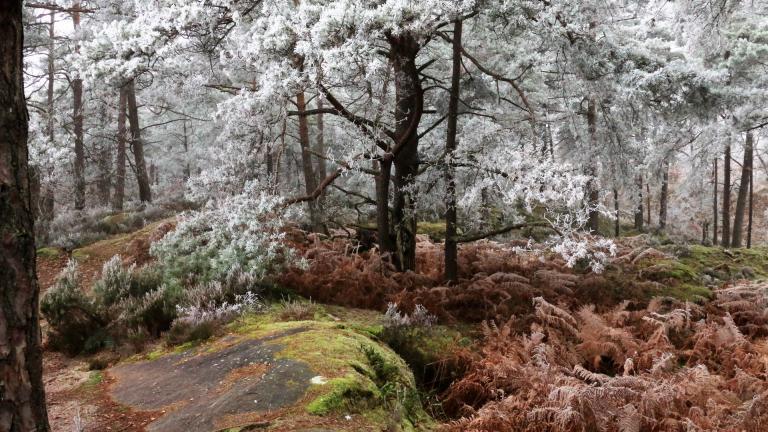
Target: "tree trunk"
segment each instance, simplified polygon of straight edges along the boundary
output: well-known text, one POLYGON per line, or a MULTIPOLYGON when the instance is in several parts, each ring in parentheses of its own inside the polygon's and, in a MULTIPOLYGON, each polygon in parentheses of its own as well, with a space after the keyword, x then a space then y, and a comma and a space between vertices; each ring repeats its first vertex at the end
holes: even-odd
MULTIPOLYGON (((99 170, 97 185, 98 194, 100 203, 110 203, 112 168, 112 147, 111 142, 107 140, 102 140, 98 152, 98 172, 99 170)), ((105 130, 112 122, 112 116, 107 109, 106 104, 101 104, 100 117, 105 130)))
POLYGON ((647 181, 646 183, 646 206, 647 210, 646 212, 647 216, 646 221, 646 225, 650 226, 651 224, 651 202, 650 185, 647 181))
POLYGON ((744 154, 741 175, 734 217, 732 241, 731 242, 733 247, 742 247, 742 238, 743 224, 746 210, 749 191, 749 178, 752 170, 753 148, 753 135, 751 131, 746 133, 746 139, 744 149, 744 154))
MULTIPOLYGON (((317 109, 321 112, 316 116, 317 122, 317 127, 315 151, 318 155, 325 155, 326 152, 324 138, 324 120, 322 110, 324 110, 322 96, 318 94, 317 99, 317 109)), ((317 171, 319 180, 327 177, 327 173, 326 160, 322 157, 317 157, 317 171)))
MULTIPOLYGON (((54 95, 55 69, 54 59, 55 57, 55 11, 50 11, 49 35, 48 70, 47 97, 47 134, 51 148, 55 148, 54 95)), ((37 177, 40 182, 40 198, 35 201, 39 210, 39 215, 42 220, 52 220, 54 216, 55 196, 54 198, 53 188, 49 186, 43 187, 42 182, 42 171, 38 170, 37 177)))
MULTIPOLYGON (((183 122, 183 142, 184 158, 185 162, 183 170, 183 180, 186 182, 190 178, 191 174, 191 170, 189 158, 189 148, 187 126, 186 118, 183 122)), ((271 176, 271 166, 268 168, 268 172, 271 176)), ((271 164, 271 154, 269 154, 270 158, 269 157, 270 166, 271 164)))
POLYGON ((713 197, 713 233, 712 244, 717 246, 718 238, 718 212, 719 208, 718 203, 718 170, 717 157, 714 160, 714 168, 713 197))
POLYGON ((124 87, 120 89, 119 96, 117 126, 117 147, 115 184, 115 188, 112 205, 113 210, 123 210, 125 189, 126 161, 126 109, 127 89, 124 87))
POLYGON ((751 248, 752 244, 753 215, 753 183, 754 173, 753 164, 753 160, 750 160, 749 186, 749 193, 748 216, 747 243, 747 248, 751 248))
POLYGON ((389 200, 392 160, 382 159, 379 163, 379 175, 375 178, 376 194, 376 207, 377 233, 380 252, 382 255, 387 254, 394 255, 395 251, 395 246, 390 229, 390 217, 389 200))
POLYGON ((446 191, 446 196, 445 200, 446 212, 445 216, 446 224, 444 258, 444 279, 449 282, 456 282, 458 278, 458 250, 456 238, 457 232, 457 221, 455 171, 453 158, 457 145, 457 127, 461 72, 461 48, 463 24, 461 20, 457 20, 454 24, 453 41, 453 58, 451 87, 447 118, 446 157, 445 173, 446 191))
POLYGON ((730 236, 731 232, 730 221, 730 204, 731 182, 730 173, 731 175, 731 150, 730 143, 728 143, 725 148, 724 162, 723 187, 722 219, 722 247, 731 247, 731 241, 730 236))
POLYGON ((137 180, 139 188, 139 197, 141 202, 152 202, 150 184, 144 154, 144 145, 141 137, 135 89, 135 84, 132 79, 125 86, 128 109, 128 117, 130 125, 131 139, 131 146, 134 156, 134 160, 137 180))
POLYGON ((620 208, 618 188, 613 188, 614 202, 615 220, 614 233, 615 237, 619 238, 620 234, 620 208))
POLYGON ((419 140, 417 131, 423 109, 423 94, 420 77, 416 63, 416 59, 420 46, 416 39, 407 33, 395 36, 389 35, 391 59, 393 66, 395 79, 396 97, 395 122, 396 122, 395 135, 403 140, 400 149, 393 149, 394 155, 395 176, 394 180, 393 225, 397 249, 396 262, 400 271, 416 270, 416 228, 415 201, 417 193, 414 189, 416 176, 418 172, 418 146, 419 140))
MULTIPOLYGON (((588 184, 588 223, 587 228, 593 233, 598 233, 599 229, 599 215, 598 208, 599 192, 597 188, 596 179, 597 171, 593 160, 588 169, 588 173, 592 178, 588 184)), ((595 98, 591 96, 588 101, 587 118, 587 122, 590 139, 590 153, 595 154, 597 145, 597 110, 595 98)))
POLYGON ((636 180, 638 196, 637 206, 636 206, 634 214, 634 227, 637 231, 642 232, 644 231, 644 221, 643 198, 643 180, 642 175, 638 175, 636 180))
MULTIPOLYGON (((317 187, 317 181, 314 173, 311 150, 311 146, 309 134, 309 127, 307 115, 302 114, 306 112, 306 104, 304 92, 299 92, 296 97, 297 101, 297 107, 300 114, 298 117, 299 127, 299 138, 301 149, 301 163, 304 179, 305 191, 309 196, 317 187)), ((314 232, 318 232, 322 231, 318 209, 317 200, 310 200, 308 203, 311 227, 314 232)))
MULTIPOLYGON (((83 138, 83 84, 81 78, 76 78, 72 80, 73 98, 73 117, 74 133, 75 137, 74 142, 74 203, 75 209, 80 210, 84 209, 85 205, 85 154, 83 138)), ((79 31, 80 27, 80 17, 79 12, 72 12, 72 19, 75 32, 79 31)), ((72 3, 74 9, 79 8, 79 2, 76 1, 72 3)), ((79 52, 79 48, 76 44, 75 53, 79 52)))
POLYGON ((28 115, 26 110, 23 80, 23 44, 22 1, 5 1, 0 9, 0 108, 0 159, 0 292, 2 296, 0 303, 0 431, 19 432, 49 432, 42 376, 42 356, 40 336, 38 304, 39 291, 36 275, 34 226, 28 168, 28 115))
POLYGON ((666 228, 668 203, 669 187, 668 177, 669 175, 669 161, 665 159, 662 164, 662 178, 660 194, 659 205, 659 227, 662 231, 666 228))

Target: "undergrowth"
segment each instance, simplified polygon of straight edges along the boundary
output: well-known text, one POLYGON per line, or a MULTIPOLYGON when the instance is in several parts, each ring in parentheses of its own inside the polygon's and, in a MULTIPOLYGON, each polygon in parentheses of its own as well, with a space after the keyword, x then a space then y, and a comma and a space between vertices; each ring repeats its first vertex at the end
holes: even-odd
POLYGON ((756 336, 765 334, 767 328, 768 288, 765 284, 719 289, 715 299, 705 307, 690 303, 659 299, 651 301, 646 309, 629 311, 624 304, 600 314, 591 305, 573 309, 556 306, 539 297, 534 299, 535 319, 527 333, 517 333, 511 321, 501 325, 484 323, 485 342, 466 376, 452 385, 445 395, 444 406, 448 413, 462 418, 444 427, 445 431, 577 431, 594 430, 617 431, 761 431, 768 427, 768 367, 763 360, 768 353, 768 345, 756 336))

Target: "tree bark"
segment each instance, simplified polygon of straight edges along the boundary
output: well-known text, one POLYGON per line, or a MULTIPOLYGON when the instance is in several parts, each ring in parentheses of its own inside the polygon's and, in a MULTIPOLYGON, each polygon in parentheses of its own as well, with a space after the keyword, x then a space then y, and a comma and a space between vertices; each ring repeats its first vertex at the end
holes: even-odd
POLYGON ((669 185, 668 176, 669 178, 669 162, 666 158, 662 163, 662 177, 659 204, 659 228, 662 230, 666 229, 668 205, 669 185))
POLYGON ((620 234, 620 208, 618 188, 613 188, 614 204, 615 220, 614 233, 615 237, 619 238, 620 234))
MULTIPOLYGON (((304 113, 306 112, 306 102, 304 92, 299 92, 296 97, 297 101, 297 108, 300 114, 298 117, 299 127, 299 138, 301 150, 301 163, 304 180, 305 192, 308 194, 312 193, 317 187, 317 182, 313 167, 313 159, 310 140, 308 118, 304 113)), ((314 232, 318 232, 322 231, 318 210, 317 200, 307 202, 309 208, 311 228, 314 232)))
POLYGON ((731 150, 730 143, 728 143, 725 148, 724 160, 723 187, 722 218, 722 241, 721 243, 723 247, 730 247, 731 243, 730 234, 731 234, 730 219, 730 213, 731 173, 731 150))
POLYGON ((418 41, 409 33, 389 36, 391 58, 394 72, 396 93, 395 126, 395 134, 401 142, 395 144, 401 148, 393 148, 395 172, 394 180, 393 225, 397 250, 396 263, 401 271, 416 270, 416 227, 415 204, 417 193, 414 189, 415 185, 415 178, 418 173, 418 145, 419 141, 417 129, 423 110, 423 93, 420 76, 416 64, 416 57, 420 48, 418 41))
POLYGON ((445 219, 446 223, 444 254, 444 279, 449 282, 456 282, 458 278, 458 249, 456 240, 457 224, 455 169, 453 163, 453 154, 457 146, 457 131, 458 107, 460 94, 461 64, 461 49, 463 25, 462 20, 455 20, 452 45, 453 53, 452 74, 450 95, 447 118, 446 157, 445 171, 446 193, 445 203, 446 209, 445 219))
MULTIPOLYGON (((317 115, 317 127, 315 151, 318 155, 323 155, 324 157, 326 151, 324 139, 324 117, 322 112, 317 115)), ((326 160, 322 157, 317 157, 317 176, 320 180, 328 176, 327 171, 326 160)), ((320 112, 324 109, 322 95, 318 94, 317 99, 317 108, 320 112)))
POLYGON ((26 110, 23 80, 23 45, 22 0, 5 1, 0 9, 0 197, 0 316, 0 430, 12 432, 49 431, 42 377, 42 353, 40 345, 40 336, 38 304, 39 290, 36 276, 34 227, 28 165, 28 115, 26 110))
MULTIPOLYGON (((74 141, 74 203, 75 209, 80 210, 84 209, 85 205, 85 155, 83 135, 83 84, 81 78, 76 78, 72 81, 73 97, 73 120, 75 140, 74 141)), ((75 11, 72 15, 73 24, 75 32, 79 31, 80 27, 80 17, 79 12, 75 11)), ((79 2, 77 1, 72 4, 75 9, 79 9, 79 2)), ((75 52, 79 52, 79 48, 76 43, 75 52)))
MULTIPOLYGON (((597 209, 599 197, 599 192, 597 188, 596 179, 597 171, 593 160, 588 168, 588 173, 592 178, 588 184, 587 200, 588 208, 588 221, 587 228, 593 233, 598 233, 599 229, 599 213, 597 209)), ((595 98, 591 95, 588 101, 587 118, 588 131, 590 138, 590 153, 595 153, 597 145, 597 110, 595 98)))
POLYGON ((395 245, 390 228, 390 215, 389 202, 392 160, 382 159, 379 163, 379 175, 375 177, 376 197, 376 209, 377 233, 380 253, 394 255, 395 251, 395 245))
POLYGON ((712 244, 717 246, 718 240, 718 212, 719 208, 718 203, 718 170, 717 157, 714 160, 714 168, 713 195, 713 231, 712 244))
MULTIPOLYGON (((52 148, 55 146, 54 97, 55 67, 54 59, 55 55, 55 11, 51 11, 50 15, 49 34, 48 70, 47 97, 47 124, 46 126, 49 142, 52 148)), ((43 187, 42 180, 42 170, 38 170, 37 177, 40 184, 40 198, 34 201, 39 209, 39 215, 42 220, 51 220, 54 218, 55 200, 53 188, 49 186, 43 187)))
POLYGON ((742 247, 742 236, 743 226, 749 191, 749 180, 752 169, 753 149, 753 134, 750 130, 746 135, 742 168, 733 224, 733 233, 731 243, 733 247, 742 247))
POLYGON ((647 181, 646 183, 646 206, 647 210, 646 212, 647 216, 646 221, 646 225, 650 226, 651 224, 651 202, 650 185, 647 181))
POLYGON ((119 211, 123 210, 125 190, 126 160, 126 109, 127 89, 124 87, 119 90, 117 137, 116 173, 115 178, 115 189, 113 197, 112 208, 119 211))
POLYGON ((640 232, 644 232, 644 220, 643 197, 643 179, 642 175, 638 175, 636 182, 638 195, 638 199, 634 214, 634 228, 640 232))
POLYGON ((753 161, 750 161, 749 186, 749 193, 748 216, 747 241, 746 248, 751 248, 752 246, 753 215, 753 209, 754 211, 753 202, 753 180, 754 176, 753 161))
POLYGON ((130 125, 131 139, 131 146, 134 156, 134 161, 139 189, 139 197, 141 202, 151 202, 152 199, 149 179, 144 154, 144 145, 141 136, 135 89, 135 84, 131 79, 125 86, 127 105, 128 103, 128 117, 130 125))

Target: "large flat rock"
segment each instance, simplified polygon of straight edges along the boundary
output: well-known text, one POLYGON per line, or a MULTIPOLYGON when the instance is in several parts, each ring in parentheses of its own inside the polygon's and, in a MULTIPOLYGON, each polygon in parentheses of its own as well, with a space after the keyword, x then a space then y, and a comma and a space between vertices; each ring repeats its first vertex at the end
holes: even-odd
POLYGON ((314 374, 309 365, 303 361, 286 358, 275 359, 275 354, 281 350, 280 344, 266 342, 306 331, 300 327, 258 339, 237 340, 225 348, 213 351, 197 348, 179 353, 169 354, 154 360, 118 365, 107 372, 116 379, 112 391, 115 400, 134 409, 152 411, 165 410, 165 414, 149 426, 148 431, 177 432, 209 432, 232 426, 247 424, 259 418, 270 418, 270 413, 294 404, 304 395, 314 374))

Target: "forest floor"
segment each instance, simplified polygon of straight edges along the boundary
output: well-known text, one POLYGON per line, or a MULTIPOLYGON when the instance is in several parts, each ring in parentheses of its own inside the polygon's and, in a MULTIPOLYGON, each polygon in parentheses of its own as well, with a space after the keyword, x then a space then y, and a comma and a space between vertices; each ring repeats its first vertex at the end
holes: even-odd
MULTIPOLYGON (((141 353, 120 358, 117 364, 101 355, 71 358, 46 350, 44 359, 45 379, 52 430, 70 432, 78 421, 85 431, 243 431, 250 430, 301 431, 429 430, 474 406, 465 400, 451 409, 449 385, 460 380, 472 365, 482 364, 484 321, 506 322, 513 334, 526 332, 535 320, 532 298, 542 296, 568 310, 595 303, 598 314, 629 303, 632 310, 643 310, 654 297, 708 308, 718 287, 751 287, 749 280, 768 278, 768 250, 730 250, 697 246, 649 245, 646 239, 625 239, 618 259, 600 276, 578 269, 566 269, 555 256, 520 257, 490 241, 463 249, 463 283, 452 287, 439 287, 439 244, 420 239, 420 274, 393 274, 375 256, 349 254, 347 245, 338 242, 322 244, 304 239, 299 248, 306 257, 323 256, 308 270, 285 274, 279 283, 315 301, 307 316, 286 317, 279 307, 271 307, 267 312, 242 318, 227 326, 225 334, 202 344, 169 347, 159 342, 148 344, 141 353), (382 343, 382 313, 388 301, 396 301, 406 308, 422 303, 439 317, 440 326, 398 340, 398 346, 382 343), (413 406, 411 391, 428 404, 413 406), (382 376, 382 364, 395 372, 382 376)), ((73 251, 86 279, 84 286, 90 286, 107 260, 119 253, 126 262, 146 263, 149 236, 164 220, 136 232, 107 239, 73 251)), ((38 272, 42 292, 48 289, 69 258, 65 252, 47 248, 38 252, 38 272)), ((473 409, 483 406, 478 396, 473 409)), ((595 372, 606 366, 596 362, 595 372)))

